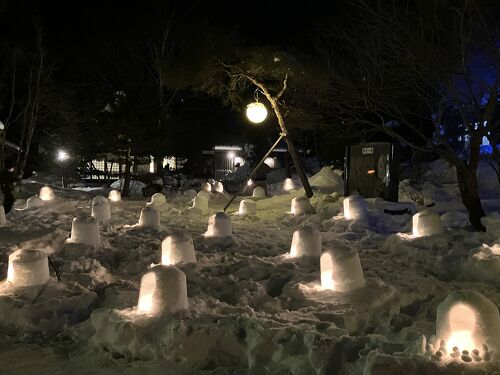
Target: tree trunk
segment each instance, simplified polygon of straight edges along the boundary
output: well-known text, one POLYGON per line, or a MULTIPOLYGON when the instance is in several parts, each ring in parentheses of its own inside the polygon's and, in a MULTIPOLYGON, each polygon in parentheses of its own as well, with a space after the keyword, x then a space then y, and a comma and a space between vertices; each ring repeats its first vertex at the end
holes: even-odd
POLYGON ((0 130, 0 170, 3 170, 5 167, 5 133, 7 132, 0 130))
POLYGON ((130 190, 131 172, 131 168, 132 164, 131 159, 131 146, 129 145, 127 149, 127 152, 125 164, 124 179, 124 183, 122 191, 122 195, 126 197, 130 196, 130 190))
POLYGON ((485 231, 485 227, 481 224, 481 218, 485 216, 485 213, 482 207, 479 195, 479 191, 477 177, 477 168, 466 166, 457 167, 457 172, 458 184, 460 191, 463 204, 469 212, 469 220, 475 229, 481 231, 485 231))

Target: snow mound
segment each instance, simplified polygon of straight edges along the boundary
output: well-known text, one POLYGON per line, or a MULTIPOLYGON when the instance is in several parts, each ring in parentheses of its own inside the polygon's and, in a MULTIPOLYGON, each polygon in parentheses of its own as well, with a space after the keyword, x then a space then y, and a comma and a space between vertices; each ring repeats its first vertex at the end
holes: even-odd
POLYGON ((326 193, 339 192, 339 193, 343 192, 344 186, 343 179, 342 181, 341 171, 332 169, 332 166, 325 166, 317 173, 309 178, 309 182, 312 187, 316 187, 321 191, 326 193))

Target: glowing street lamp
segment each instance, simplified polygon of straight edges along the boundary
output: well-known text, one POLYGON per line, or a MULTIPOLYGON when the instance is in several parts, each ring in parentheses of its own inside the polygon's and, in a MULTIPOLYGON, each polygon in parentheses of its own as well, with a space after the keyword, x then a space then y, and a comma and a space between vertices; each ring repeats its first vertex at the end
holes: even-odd
POLYGON ((57 160, 61 162, 63 162, 69 159, 69 154, 64 150, 58 150, 57 155, 57 160))
POLYGON ((60 149, 62 150, 58 150, 56 156, 57 161, 62 164, 62 170, 61 183, 61 187, 65 188, 64 187, 64 181, 65 163, 70 157, 68 153, 64 150, 60 149))
POLYGON ((249 120, 254 123, 259 124, 257 123, 262 123, 267 117, 267 110, 264 104, 261 103, 257 101, 247 105, 246 111, 246 115, 249 120))

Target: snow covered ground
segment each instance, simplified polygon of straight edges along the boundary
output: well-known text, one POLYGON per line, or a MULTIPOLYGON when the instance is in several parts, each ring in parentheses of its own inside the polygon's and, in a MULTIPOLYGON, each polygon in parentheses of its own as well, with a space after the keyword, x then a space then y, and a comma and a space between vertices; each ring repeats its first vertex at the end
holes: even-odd
MULTIPOLYGON (((17 210, 7 216, 7 224, 0 228, 0 273, 6 279, 9 254, 19 249, 37 249, 47 253, 60 275, 60 283, 52 268, 50 281, 46 285, 15 289, 5 281, 0 286, 0 374, 137 374, 140 369, 146 374, 346 374, 350 375, 433 374, 500 374, 500 354, 483 352, 481 360, 467 361, 437 356, 436 318, 438 305, 454 290, 478 291, 498 307, 500 303, 500 245, 494 245, 500 236, 500 199, 497 183, 482 183, 488 217, 486 234, 471 231, 452 176, 444 178, 442 173, 431 174, 424 188, 425 198, 435 202, 446 232, 429 237, 413 237, 410 214, 394 216, 385 214, 379 201, 368 200, 368 214, 353 220, 344 219, 339 175, 325 169, 312 179, 319 188, 311 200, 315 213, 296 216, 289 213, 292 198, 302 195, 300 189, 285 193, 280 182, 269 188, 274 197, 257 200, 257 215, 238 215, 239 199, 227 210, 233 226, 233 237, 221 238, 204 237, 210 214, 220 211, 229 198, 224 194, 213 194, 206 214, 191 208, 193 194, 166 193, 167 203, 160 208, 161 225, 159 229, 135 226, 146 202, 138 199, 111 202, 111 219, 101 227, 101 244, 96 246, 67 242, 74 216, 90 215, 93 196, 107 195, 107 191, 55 190, 56 198, 40 207, 24 208, 27 197, 36 193, 43 184, 25 183, 23 197, 16 202, 17 210), (149 316, 136 310, 140 280, 152 264, 160 264, 162 242, 167 236, 181 232, 193 238, 197 262, 178 266, 186 275, 189 310, 172 315, 149 316), (320 230, 322 250, 346 248, 358 251, 365 280, 361 288, 342 293, 321 288, 319 258, 293 258, 289 256, 293 232, 306 224, 320 230)), ((412 189, 403 181, 401 197, 408 200, 412 189)))

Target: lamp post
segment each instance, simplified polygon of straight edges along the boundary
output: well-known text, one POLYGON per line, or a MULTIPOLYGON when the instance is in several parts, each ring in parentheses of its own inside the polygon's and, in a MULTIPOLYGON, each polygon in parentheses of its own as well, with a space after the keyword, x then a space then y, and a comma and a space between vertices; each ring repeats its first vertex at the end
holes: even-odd
POLYGON ((61 185, 62 188, 64 188, 64 175, 66 162, 69 158, 69 154, 64 150, 58 150, 57 153, 56 157, 57 161, 61 164, 62 168, 61 185))
MULTIPOLYGON (((242 76, 252 82, 264 95, 271 105, 276 116, 281 131, 278 139, 248 176, 242 189, 230 199, 224 208, 225 212, 234 200, 245 188, 260 167, 278 145, 282 139, 285 139, 296 170, 308 198, 313 197, 313 192, 301 164, 300 159, 292 142, 288 134, 283 117, 278 106, 278 100, 287 88, 287 75, 285 75, 281 91, 275 96, 271 95, 266 86, 252 77, 244 74, 242 76)), ((267 110, 264 104, 260 103, 256 95, 256 101, 247 105, 246 112, 248 119, 254 123, 260 123, 264 121, 267 116, 267 110)))

